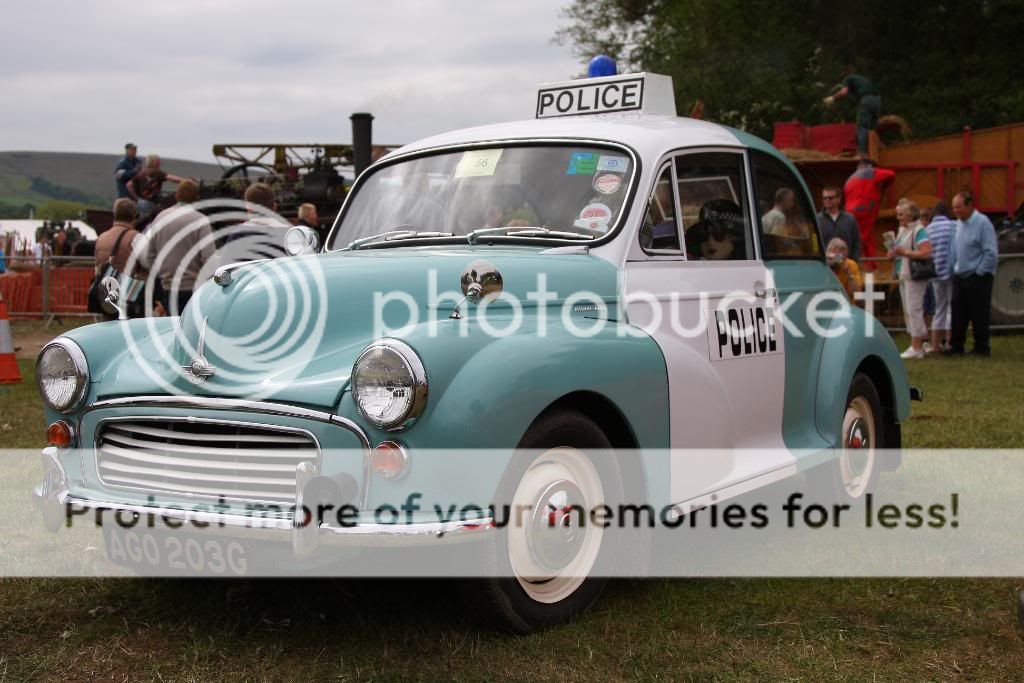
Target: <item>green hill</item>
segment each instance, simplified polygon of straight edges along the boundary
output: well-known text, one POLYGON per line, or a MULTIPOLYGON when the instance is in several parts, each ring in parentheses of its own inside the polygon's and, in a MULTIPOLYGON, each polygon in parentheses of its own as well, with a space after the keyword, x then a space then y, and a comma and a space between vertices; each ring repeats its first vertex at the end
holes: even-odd
MULTIPOLYGON (((37 209, 45 204, 56 200, 104 208, 110 207, 115 195, 113 171, 121 155, 102 154, 50 152, 10 151, 0 153, 0 216, 15 217, 27 217, 27 206, 31 205, 37 209)), ((220 178, 221 170, 217 164, 165 158, 161 166, 171 174, 208 179, 220 178)))

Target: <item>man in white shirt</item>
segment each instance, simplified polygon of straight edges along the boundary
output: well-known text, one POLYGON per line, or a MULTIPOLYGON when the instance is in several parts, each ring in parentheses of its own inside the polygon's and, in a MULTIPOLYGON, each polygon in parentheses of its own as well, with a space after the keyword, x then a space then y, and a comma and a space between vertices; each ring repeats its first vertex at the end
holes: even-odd
POLYGON ((44 227, 40 232, 37 242, 33 246, 33 253, 35 265, 42 265, 45 257, 46 258, 52 255, 52 251, 48 242, 46 229, 44 227))

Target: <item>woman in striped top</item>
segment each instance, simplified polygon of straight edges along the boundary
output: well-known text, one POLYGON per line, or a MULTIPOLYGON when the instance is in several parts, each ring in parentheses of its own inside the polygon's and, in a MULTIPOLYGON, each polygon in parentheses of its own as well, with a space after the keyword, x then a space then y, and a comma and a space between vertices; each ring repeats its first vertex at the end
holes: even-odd
POLYGON ((930 282, 935 302, 935 309, 931 325, 931 350, 942 350, 950 347, 952 280, 949 265, 949 251, 956 223, 948 217, 946 205, 939 201, 933 208, 922 210, 922 222, 926 227, 931 247, 931 253, 938 276, 930 282))

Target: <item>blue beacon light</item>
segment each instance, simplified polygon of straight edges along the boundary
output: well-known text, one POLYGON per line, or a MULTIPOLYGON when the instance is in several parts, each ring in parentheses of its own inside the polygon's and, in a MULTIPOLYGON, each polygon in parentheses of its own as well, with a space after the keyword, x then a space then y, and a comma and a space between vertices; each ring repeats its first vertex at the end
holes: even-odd
POLYGON ((617 74, 617 69, 615 61, 610 57, 606 55, 598 55, 591 60, 588 65, 588 77, 593 78, 598 77, 613 76, 617 74))

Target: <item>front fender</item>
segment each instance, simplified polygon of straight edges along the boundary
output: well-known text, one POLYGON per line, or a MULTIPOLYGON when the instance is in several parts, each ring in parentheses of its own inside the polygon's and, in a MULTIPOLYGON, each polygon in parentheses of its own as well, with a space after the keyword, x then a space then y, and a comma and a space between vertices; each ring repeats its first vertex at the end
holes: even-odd
POLYGON ((888 390, 889 396, 881 396, 883 402, 893 407, 895 420, 902 422, 910 417, 910 392, 905 367, 895 344, 886 330, 874 317, 857 307, 849 307, 849 316, 838 310, 832 318, 829 327, 830 334, 844 332, 825 338, 818 376, 815 414, 817 431, 831 444, 837 445, 841 442, 840 433, 849 388, 855 374, 862 366, 873 371, 884 371, 889 387, 877 387, 881 395, 888 390))
MULTIPOLYGON (((120 321, 112 321, 83 326, 69 331, 62 336, 75 342, 85 354, 89 369, 90 385, 81 406, 87 406, 97 400, 100 395, 118 393, 129 395, 134 393, 153 394, 152 381, 136 367, 136 354, 144 353, 173 333, 178 318, 166 317, 120 321)), ((58 418, 67 416, 45 408, 47 424, 58 418)))
MULTIPOLYGON (((532 329, 521 329, 515 335, 495 338, 470 325, 465 336, 458 335, 458 325, 422 326, 402 337, 423 359, 429 385, 428 406, 417 422, 404 432, 394 433, 368 428, 372 441, 398 438, 409 450, 414 460, 409 476, 399 482, 374 481, 371 487, 372 500, 394 500, 410 490, 443 492, 446 498, 453 501, 490 499, 508 463, 496 462, 482 454, 466 462, 462 456, 423 467, 415 452, 433 449, 457 449, 460 454, 471 454, 482 449, 514 450, 531 423, 545 408, 566 395, 581 391, 601 395, 616 407, 627 422, 640 448, 667 448, 669 444, 669 415, 667 373, 661 351, 650 337, 622 334, 624 326, 609 321, 601 333, 585 339, 571 334, 563 327, 549 324, 544 337, 532 329)), ((346 414, 357 414, 350 392, 346 392, 341 411, 346 414)))

